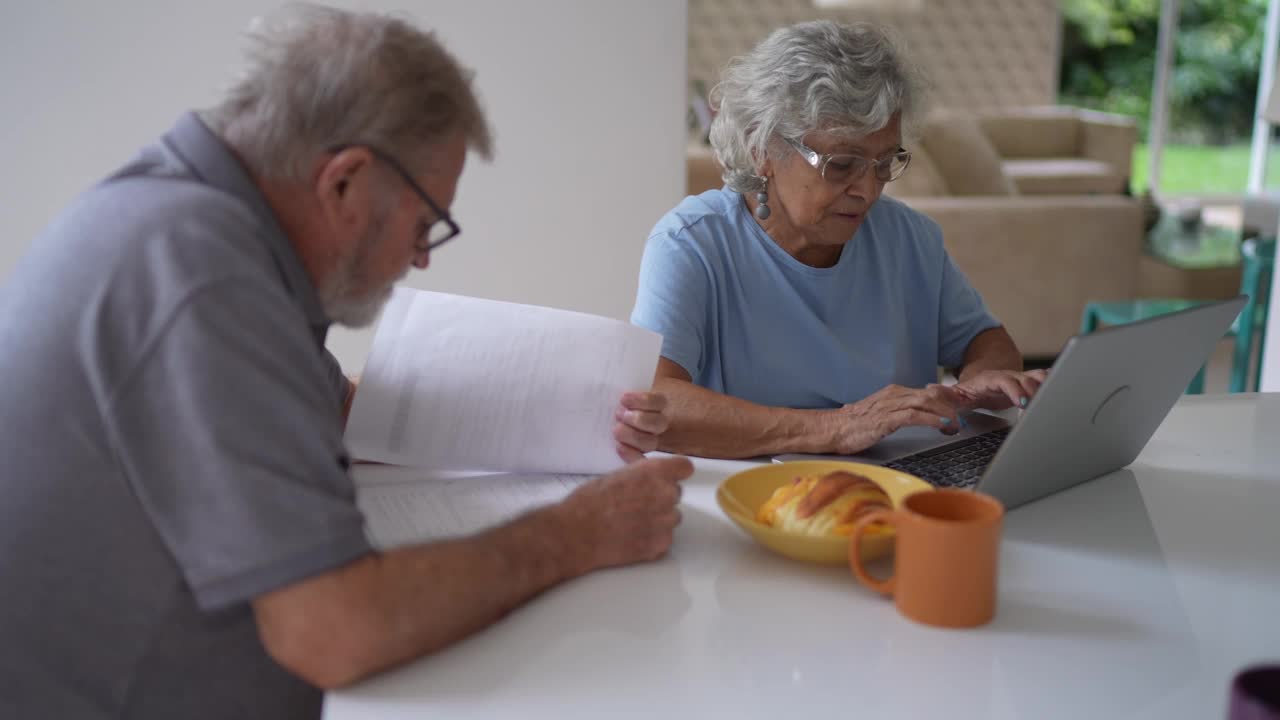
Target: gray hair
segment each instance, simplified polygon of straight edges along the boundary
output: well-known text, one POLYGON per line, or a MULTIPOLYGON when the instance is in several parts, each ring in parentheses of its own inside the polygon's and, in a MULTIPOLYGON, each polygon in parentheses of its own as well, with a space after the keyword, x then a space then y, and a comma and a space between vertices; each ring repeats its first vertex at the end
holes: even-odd
POLYGON ((762 189, 765 181, 755 173, 767 155, 771 139, 777 136, 796 139, 815 129, 833 130, 859 137, 885 128, 895 114, 900 114, 905 134, 911 135, 924 106, 925 80, 921 72, 907 60, 896 38, 888 28, 868 23, 843 24, 822 20, 801 23, 776 30, 746 55, 733 59, 725 70, 722 81, 711 91, 711 103, 717 112, 710 129, 710 139, 716 158, 723 168, 723 180, 733 191, 746 192, 762 189))
POLYGON ((405 20, 382 14, 348 11, 297 2, 252 23, 249 29, 249 68, 217 107, 201 113, 207 124, 237 150, 250 169, 264 177, 301 182, 316 158, 340 143, 369 144, 400 157, 420 163, 426 150, 463 132, 469 147, 488 160, 492 154, 491 134, 471 84, 471 77, 429 32, 422 32, 405 20))

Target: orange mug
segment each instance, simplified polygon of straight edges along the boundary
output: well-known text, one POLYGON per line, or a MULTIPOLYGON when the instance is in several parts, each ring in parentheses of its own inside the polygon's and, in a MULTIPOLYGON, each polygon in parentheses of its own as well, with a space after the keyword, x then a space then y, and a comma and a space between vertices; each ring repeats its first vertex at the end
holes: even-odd
POLYGON ((875 510, 862 517, 851 532, 849 557, 852 571, 863 584, 893 598, 899 611, 908 618, 929 625, 958 628, 981 626, 993 618, 996 606, 998 552, 1004 509, 1001 503, 990 496, 966 490, 940 489, 915 493, 905 498, 899 510, 875 510), (896 530, 894 574, 883 580, 872 577, 863 564, 859 545, 867 527, 876 522, 891 524, 896 530))

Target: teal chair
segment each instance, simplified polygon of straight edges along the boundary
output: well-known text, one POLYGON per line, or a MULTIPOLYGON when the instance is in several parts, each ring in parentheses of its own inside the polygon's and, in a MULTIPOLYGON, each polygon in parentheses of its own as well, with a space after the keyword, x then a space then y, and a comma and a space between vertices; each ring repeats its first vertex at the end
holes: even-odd
MULTIPOLYGON (((1248 301, 1228 332, 1235 339, 1229 392, 1244 392, 1249 387, 1250 363, 1254 347, 1263 347, 1276 246, 1276 238, 1246 240, 1241 247, 1243 262, 1240 293, 1248 296, 1248 301)), ((1121 325, 1186 309, 1199 305, 1202 301, 1179 299, 1145 299, 1141 300, 1106 302, 1090 302, 1086 306, 1082 320, 1081 333, 1086 334, 1095 331, 1100 324, 1121 325)), ((1203 366, 1188 387, 1187 393, 1198 394, 1203 392, 1204 372, 1203 366)), ((1260 361, 1252 377, 1252 388, 1259 388, 1260 361)))

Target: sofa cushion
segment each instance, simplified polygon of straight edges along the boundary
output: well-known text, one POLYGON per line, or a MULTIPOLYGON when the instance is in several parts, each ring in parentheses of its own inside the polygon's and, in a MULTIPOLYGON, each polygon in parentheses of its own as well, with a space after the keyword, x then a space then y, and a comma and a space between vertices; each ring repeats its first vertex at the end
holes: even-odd
POLYGON ((961 196, 1017 195, 1017 190, 1004 173, 998 153, 973 116, 966 114, 952 112, 934 115, 924 125, 921 142, 935 164, 952 195, 961 196))
POLYGON ((1071 195, 1097 193, 1113 194, 1125 192, 1126 178, 1117 175, 1110 164, 1100 161, 1075 158, 1035 158, 1007 160, 1003 163, 1004 172, 1016 185, 1020 194, 1037 195, 1071 195))
POLYGON ((981 116, 979 122, 1000 155, 1005 158, 1069 157, 1081 155, 1082 137, 1082 124, 1078 112, 1071 108, 1057 107, 1034 107, 991 111, 981 116))
POLYGON ((936 197, 949 195, 950 192, 943 177, 929 154, 920 143, 909 147, 912 157, 907 169, 901 177, 885 185, 885 193, 895 197, 936 197))

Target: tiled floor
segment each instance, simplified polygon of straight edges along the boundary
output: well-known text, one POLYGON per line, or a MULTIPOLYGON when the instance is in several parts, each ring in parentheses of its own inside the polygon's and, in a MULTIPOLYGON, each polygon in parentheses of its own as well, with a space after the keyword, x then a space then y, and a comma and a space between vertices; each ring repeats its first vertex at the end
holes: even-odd
MULTIPOLYGON (((1209 362, 1205 378, 1205 393, 1226 393, 1231 369, 1233 349, 1233 340, 1228 339, 1219 343, 1209 362)), ((1253 361, 1256 365, 1257 360, 1255 351, 1255 357, 1253 361)))
POLYGON ((1212 355, 1206 371, 1204 391, 1206 394, 1225 393, 1228 385, 1232 358, 1232 343, 1230 339, 1220 342, 1212 355))

